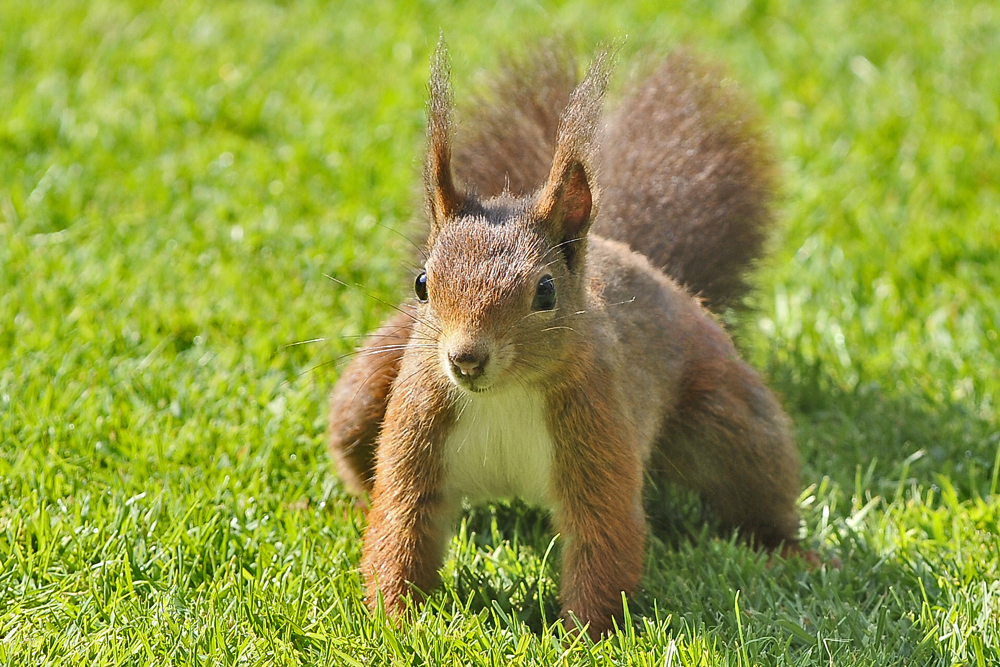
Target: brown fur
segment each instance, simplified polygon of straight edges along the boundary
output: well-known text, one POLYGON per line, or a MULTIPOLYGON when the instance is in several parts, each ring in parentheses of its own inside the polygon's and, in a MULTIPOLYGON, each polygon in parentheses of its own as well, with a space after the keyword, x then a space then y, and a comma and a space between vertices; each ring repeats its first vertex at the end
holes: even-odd
POLYGON ((621 615, 621 592, 634 592, 641 578, 646 527, 641 498, 643 462, 635 443, 637 439, 618 402, 628 399, 615 390, 618 385, 615 371, 599 359, 599 352, 580 340, 576 358, 562 380, 545 398, 556 449, 553 476, 559 498, 559 507, 554 516, 555 529, 566 537, 562 555, 562 600, 565 618, 571 611, 596 637, 612 629, 612 620, 621 615))
POLYGON ((607 57, 600 57, 572 96, 560 122, 548 176, 535 193, 517 197, 507 192, 486 200, 458 189, 451 175, 450 89, 443 43, 432 61, 428 167, 424 174, 431 229, 426 266, 427 302, 416 305, 410 324, 400 316, 350 366, 336 389, 331 422, 350 435, 330 437, 336 460, 363 487, 369 482, 372 425, 383 420, 378 407, 390 385, 377 451, 372 507, 361 566, 372 606, 379 592, 389 613, 398 616, 415 589, 426 592, 435 584, 445 542, 463 497, 484 498, 516 494, 548 507, 563 538, 561 597, 565 616, 576 614, 597 638, 622 614, 621 594, 634 592, 641 576, 645 526, 641 500, 644 471, 691 487, 750 540, 769 547, 796 542, 798 461, 787 418, 759 377, 738 356, 726 334, 691 295, 630 247, 589 232, 602 201, 595 178, 597 127, 608 74, 607 57), (405 335, 410 340, 400 360, 378 345, 405 335), (345 396, 366 394, 360 405, 345 396))
POLYGON ((352 363, 346 367, 331 395, 328 435, 328 446, 338 474, 349 492, 356 495, 372 489, 375 467, 375 442, 382 425, 390 389, 397 376, 405 347, 410 341, 413 319, 408 312, 399 312, 368 337, 363 347, 359 349, 352 363))
POLYGON ((420 351, 404 359, 400 379, 392 388, 376 468, 376 478, 361 567, 366 576, 371 606, 376 604, 375 589, 382 594, 387 614, 398 616, 405 608, 405 600, 410 594, 430 591, 438 582, 437 572, 448 535, 449 521, 457 508, 447 506, 440 490, 442 471, 440 452, 435 446, 454 418, 451 406, 441 388, 441 379, 424 360, 428 352, 420 351))
POLYGON ((425 197, 427 218, 432 222, 432 235, 436 230, 432 221, 450 218, 456 215, 466 203, 466 199, 456 188, 452 177, 451 164, 451 143, 450 139, 452 106, 452 92, 450 82, 450 65, 445 54, 436 51, 432 64, 432 76, 430 82, 430 96, 428 104, 428 146, 424 180, 426 184, 434 183, 436 187, 427 190, 425 197))
MULTIPOLYGON (((592 231, 602 236, 625 242, 716 310, 740 305, 740 299, 749 289, 743 275, 760 254, 772 221, 772 200, 776 182, 774 160, 760 130, 757 115, 730 79, 686 53, 678 51, 627 90, 601 136, 599 180, 604 201, 592 231)), ((563 44, 547 43, 526 58, 510 57, 478 99, 456 140, 454 167, 460 181, 483 198, 499 195, 506 187, 512 195, 530 195, 547 173, 556 144, 559 115, 577 83, 576 62, 563 44)))
POLYGON ((761 138, 755 113, 718 72, 698 64, 690 55, 676 54, 665 61, 623 100, 617 113, 611 118, 603 142, 601 184, 605 192, 602 214, 594 224, 594 233, 624 242, 647 257, 673 279, 704 299, 712 309, 736 305, 748 289, 743 273, 760 254, 771 222, 771 203, 775 184, 773 158, 761 138))
POLYGON ((795 503, 798 492, 798 461, 789 422, 773 395, 762 385, 755 372, 739 359, 728 338, 712 320, 702 315, 689 320, 693 333, 692 344, 679 388, 677 403, 657 448, 658 455, 662 457, 661 473, 669 479, 698 490, 723 521, 762 546, 772 549, 796 536, 799 523, 795 503))

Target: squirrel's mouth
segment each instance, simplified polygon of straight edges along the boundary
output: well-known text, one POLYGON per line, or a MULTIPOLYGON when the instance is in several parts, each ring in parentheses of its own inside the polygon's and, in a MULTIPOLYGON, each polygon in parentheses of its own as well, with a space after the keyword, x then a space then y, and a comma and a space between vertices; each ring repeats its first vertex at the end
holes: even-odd
POLYGON ((492 388, 493 384, 491 380, 481 377, 470 378, 458 375, 452 372, 448 372, 448 376, 452 383, 463 391, 471 393, 480 394, 488 391, 492 388))

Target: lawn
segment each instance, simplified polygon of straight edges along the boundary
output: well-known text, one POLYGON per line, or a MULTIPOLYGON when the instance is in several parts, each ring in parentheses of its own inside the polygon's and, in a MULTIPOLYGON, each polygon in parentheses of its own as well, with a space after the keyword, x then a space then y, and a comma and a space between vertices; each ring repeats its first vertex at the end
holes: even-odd
POLYGON ((234 664, 595 665, 1000 665, 1000 7, 988 2, 861 1, 461 3, 451 2, 164 2, 0 0, 0 665, 234 664), (600 40, 626 36, 616 87, 627 77, 631 55, 683 44, 723 64, 759 105, 780 159, 783 187, 771 255, 757 273, 751 313, 733 324, 741 347, 780 395, 795 421, 804 463, 801 501, 809 543, 829 565, 812 571, 798 561, 769 561, 722 532, 680 493, 651 541, 643 583, 620 633, 597 644, 573 639, 555 624, 558 550, 542 515, 516 504, 468 511, 442 573, 444 585, 408 626, 397 629, 365 609, 357 567, 365 518, 332 474, 324 447, 324 400, 353 345, 411 290, 413 250, 401 233, 415 235, 428 57, 441 28, 449 40, 460 104, 507 49, 553 33, 567 33, 585 56, 600 40))

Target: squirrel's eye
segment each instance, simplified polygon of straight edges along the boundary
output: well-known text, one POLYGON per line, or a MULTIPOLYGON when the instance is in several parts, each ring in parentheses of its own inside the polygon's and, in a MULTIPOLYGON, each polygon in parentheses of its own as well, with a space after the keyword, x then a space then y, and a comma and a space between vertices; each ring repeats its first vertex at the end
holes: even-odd
POLYGON ((532 306, 533 311, 551 310, 555 307, 556 301, 556 290, 552 275, 545 274, 540 280, 537 286, 535 295, 532 306))
POLYGON ((425 271, 422 271, 416 278, 414 287, 416 296, 420 302, 426 303, 428 299, 427 280, 427 276, 425 271))

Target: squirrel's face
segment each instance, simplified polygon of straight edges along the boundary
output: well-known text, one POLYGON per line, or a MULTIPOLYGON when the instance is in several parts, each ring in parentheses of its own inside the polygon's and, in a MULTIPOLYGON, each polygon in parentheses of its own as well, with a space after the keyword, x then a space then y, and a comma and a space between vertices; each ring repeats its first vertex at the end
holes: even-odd
POLYGON ((439 365, 447 379, 464 391, 479 393, 515 383, 527 384, 553 377, 553 370, 572 356, 573 318, 582 314, 586 236, 596 206, 591 170, 593 143, 609 72, 606 57, 598 58, 573 94, 561 119, 549 177, 534 195, 518 200, 505 195, 484 202, 458 188, 451 173, 451 93, 447 55, 442 43, 432 59, 428 123, 428 149, 425 167, 425 202, 430 228, 428 261, 415 286, 418 299, 417 325, 408 349, 439 365))
POLYGON ((571 346, 572 328, 566 321, 581 308, 580 278, 568 266, 565 245, 553 244, 532 218, 530 207, 515 204, 492 207, 487 204, 481 214, 463 216, 452 221, 437 234, 424 269, 414 284, 419 304, 417 318, 421 343, 433 346, 434 362, 454 386, 474 394, 519 383, 525 385, 539 380, 565 359, 571 346))

